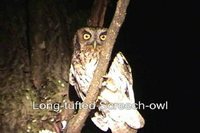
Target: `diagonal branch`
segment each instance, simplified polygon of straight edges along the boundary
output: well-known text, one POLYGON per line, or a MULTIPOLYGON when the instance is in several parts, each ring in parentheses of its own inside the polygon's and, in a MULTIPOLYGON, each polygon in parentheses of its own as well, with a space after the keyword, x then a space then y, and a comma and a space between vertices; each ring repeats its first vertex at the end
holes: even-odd
MULTIPOLYGON (((95 72, 94 75, 94 79, 93 77, 92 83, 89 88, 86 98, 83 103, 85 105, 89 105, 95 102, 97 98, 99 93, 99 89, 101 85, 101 80, 103 75, 105 75, 107 70, 113 47, 115 43, 117 36, 121 26, 124 21, 126 14, 126 10, 128 6, 130 0, 118 0, 118 1, 115 13, 112 21, 108 31, 107 38, 108 38, 105 42, 105 46, 109 46, 108 47, 104 47, 101 54, 100 59, 95 72)), ((86 120, 88 116, 91 109, 87 108, 82 108, 84 109, 80 109, 79 111, 69 123, 68 126, 67 133, 77 133, 81 132, 82 127, 83 127, 86 120)))

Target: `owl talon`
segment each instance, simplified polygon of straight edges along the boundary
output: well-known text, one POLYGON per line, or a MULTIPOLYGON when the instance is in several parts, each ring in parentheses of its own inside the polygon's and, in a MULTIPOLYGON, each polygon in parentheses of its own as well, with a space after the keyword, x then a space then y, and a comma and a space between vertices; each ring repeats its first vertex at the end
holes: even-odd
POLYGON ((98 96, 97 99, 102 100, 103 98, 104 97, 98 96))

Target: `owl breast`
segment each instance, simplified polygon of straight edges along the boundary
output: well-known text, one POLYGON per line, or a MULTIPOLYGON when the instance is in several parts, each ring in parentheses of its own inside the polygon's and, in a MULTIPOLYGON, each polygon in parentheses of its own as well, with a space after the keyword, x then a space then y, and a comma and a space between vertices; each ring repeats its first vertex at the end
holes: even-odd
POLYGON ((85 94, 86 94, 91 83, 91 81, 99 59, 99 52, 94 52, 88 51, 90 52, 80 52, 76 54, 75 55, 76 58, 73 58, 72 61, 72 65, 74 73, 73 74, 77 84, 77 86, 80 90, 81 87, 81 91, 85 94))
POLYGON ((85 27, 78 30, 77 31, 75 35, 73 40, 74 50, 72 57, 69 79, 70 84, 74 87, 79 97, 80 97, 83 101, 85 97, 91 83, 92 77, 93 79, 94 71, 96 70, 97 64, 99 60, 99 57, 103 47, 105 47, 104 43, 103 42, 106 38, 107 29, 105 28, 99 28, 85 27))

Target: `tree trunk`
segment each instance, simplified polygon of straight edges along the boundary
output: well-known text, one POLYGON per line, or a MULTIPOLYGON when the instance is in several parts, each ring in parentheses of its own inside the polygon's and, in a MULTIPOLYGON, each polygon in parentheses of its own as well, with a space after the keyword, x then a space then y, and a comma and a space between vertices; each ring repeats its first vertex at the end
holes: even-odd
POLYGON ((55 0, 42 1, 38 0, 23 0, 19 1, 13 0, 1 2, 0 23, 1 30, 0 31, 0 111, 0 133, 17 132, 37 132, 42 129, 48 129, 52 131, 58 131, 57 124, 62 119, 69 119, 74 111, 72 110, 62 110, 58 112, 48 109, 35 109, 33 104, 48 103, 55 104, 72 103, 69 101, 68 88, 68 76, 71 57, 71 41, 74 33, 77 28, 82 26, 86 23, 87 10, 77 10, 76 4, 76 0, 72 2, 68 0, 61 1, 55 0))

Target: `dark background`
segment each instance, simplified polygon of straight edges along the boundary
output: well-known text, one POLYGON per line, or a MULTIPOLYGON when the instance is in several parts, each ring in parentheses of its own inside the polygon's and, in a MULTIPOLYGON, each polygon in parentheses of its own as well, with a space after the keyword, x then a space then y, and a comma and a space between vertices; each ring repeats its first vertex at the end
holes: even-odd
MULTIPOLYGON (((113 54, 121 50, 132 67, 134 80, 134 89, 136 101, 140 101, 146 104, 155 103, 164 103, 168 101, 168 110, 150 110, 152 109, 139 110, 146 121, 145 126, 137 132, 141 133, 152 133, 175 132, 176 129, 183 132, 192 132, 197 126, 198 122, 193 121, 198 118, 198 114, 200 110, 198 87, 196 86, 199 82, 199 74, 197 70, 199 69, 199 56, 200 32, 199 24, 200 26, 199 4, 193 1, 189 1, 185 2, 183 1, 151 0, 131 0, 130 4, 127 11, 127 15, 116 42, 113 54)), ((107 9, 106 20, 105 25, 108 26, 112 17, 116 6, 114 1, 107 9)), ((91 8, 93 0, 89 0, 85 1, 81 0, 77 4, 77 8, 86 9, 91 8)), ((83 130, 88 132, 90 131, 101 132, 92 124, 87 125, 83 130)), ((89 120, 88 123, 92 123, 89 120)))
POLYGON ((197 118, 200 109, 199 98, 199 94, 197 91, 198 78, 199 60, 199 56, 196 55, 199 51, 200 38, 199 25, 199 4, 193 1, 183 1, 179 2, 175 1, 155 0, 135 0, 135 2, 131 1, 127 14, 126 20, 121 30, 116 47, 125 54, 133 69, 134 83, 134 88, 136 100, 142 101, 147 104, 151 102, 161 102, 168 101, 169 105, 169 110, 152 110, 148 109, 140 111, 146 120, 146 124, 144 128, 138 131, 144 133, 175 132, 176 128, 178 131, 189 132, 195 131, 198 122, 193 121, 197 118))
MULTIPOLYGON (((174 94, 178 92, 174 84, 175 80, 176 72, 177 53, 179 32, 177 28, 179 19, 176 17, 179 17, 177 13, 176 6, 168 2, 161 0, 136 0, 130 2, 127 13, 126 19, 121 29, 115 46, 114 53, 122 51, 125 56, 130 64, 133 70, 134 84, 134 90, 136 101, 140 101, 146 104, 155 103, 163 103, 168 100, 169 109, 165 110, 152 110, 147 108, 144 110, 140 110, 140 111, 146 122, 145 127, 137 131, 140 133, 155 133, 172 132, 176 126, 177 119, 175 109, 175 102, 178 98, 174 94)), ((112 8, 108 8, 107 15, 112 14, 112 8)))
MULTIPOLYGON (((137 131, 140 133, 151 133, 176 132, 193 132, 198 126, 198 122, 195 122, 200 110, 198 87, 197 86, 199 78, 198 72, 199 66, 199 54, 200 34, 199 21, 200 17, 199 12, 200 9, 197 2, 191 1, 182 1, 150 0, 131 0, 127 13, 126 19, 121 29, 115 46, 114 53, 121 50, 129 62, 133 70, 134 84, 134 89, 136 101, 140 101, 148 104, 152 102, 155 103, 163 103, 168 100, 168 110, 150 110, 152 109, 139 110, 144 117, 146 122, 145 127, 137 131)), ((108 14, 112 12, 112 8, 108 8, 108 14)))

